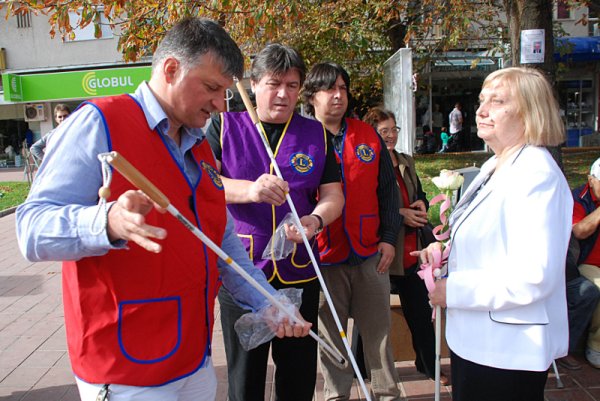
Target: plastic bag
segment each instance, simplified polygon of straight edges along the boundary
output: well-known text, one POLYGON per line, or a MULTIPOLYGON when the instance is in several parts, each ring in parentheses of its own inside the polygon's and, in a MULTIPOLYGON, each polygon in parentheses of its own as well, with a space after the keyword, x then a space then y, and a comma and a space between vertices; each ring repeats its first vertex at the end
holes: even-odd
MULTIPOLYGON (((241 344, 244 350, 248 351, 257 347, 260 345, 269 341, 275 337, 274 329, 279 325, 283 318, 289 318, 288 314, 281 311, 275 306, 269 304, 258 311, 254 313, 249 313, 245 314, 238 319, 234 326, 241 344)), ((275 298, 282 303, 288 312, 295 313, 295 309, 300 307, 301 303, 302 289, 296 288, 286 288, 280 290, 275 294, 275 298)))
POLYGON ((262 259, 271 260, 269 259, 280 260, 285 259, 294 249, 296 245, 293 241, 288 240, 286 237, 284 225, 293 225, 294 221, 292 213, 288 213, 278 226, 274 234, 265 248, 262 255, 262 259))

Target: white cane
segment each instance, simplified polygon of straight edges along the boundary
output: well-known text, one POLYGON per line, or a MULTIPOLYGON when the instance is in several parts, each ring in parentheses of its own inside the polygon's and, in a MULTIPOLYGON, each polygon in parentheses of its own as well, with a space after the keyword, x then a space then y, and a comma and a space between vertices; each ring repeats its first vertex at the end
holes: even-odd
MULTIPOLYGON (((299 318, 293 313, 289 311, 274 297, 266 290, 249 274, 230 257, 215 243, 194 225, 173 206, 165 195, 138 170, 132 165, 121 155, 114 151, 106 154, 105 153, 107 162, 117 169, 125 178, 138 188, 157 204, 166 210, 175 217, 198 238, 247 281, 257 290, 282 312, 286 314, 295 324, 302 324, 299 318)), ((311 330, 309 335, 329 352, 333 355, 338 355, 343 364, 344 359, 338 352, 311 330)))
POLYGON ((556 378, 557 382, 556 386, 559 390, 560 389, 564 388, 564 385, 560 377, 560 375, 555 360, 553 360, 552 363, 553 368, 556 378))
MULTIPOLYGON (((435 382, 434 401, 440 401, 441 389, 441 340, 442 334, 441 325, 442 315, 441 317, 442 309, 440 305, 436 305, 435 310, 435 382)), ((439 280, 440 278, 445 276, 447 272, 447 266, 443 266, 442 268, 434 269, 435 280, 439 280)))
POLYGON ((435 394, 434 401, 440 401, 441 385, 440 379, 441 373, 441 307, 436 305, 435 331, 435 390, 435 394))
MULTIPOLYGON (((289 206, 293 216, 294 222, 297 226, 318 278, 325 297, 330 309, 343 342, 355 374, 367 401, 371 401, 370 396, 363 379, 355 359, 351 351, 351 348, 334 306, 330 295, 323 278, 310 244, 303 229, 301 229, 302 225, 294 204, 289 193, 286 193, 286 200, 289 206)), ((262 129, 260 121, 246 90, 240 81, 234 76, 234 81, 252 121, 255 125, 258 134, 261 139, 265 149, 267 152, 276 175, 283 180, 283 177, 267 139, 262 129)))

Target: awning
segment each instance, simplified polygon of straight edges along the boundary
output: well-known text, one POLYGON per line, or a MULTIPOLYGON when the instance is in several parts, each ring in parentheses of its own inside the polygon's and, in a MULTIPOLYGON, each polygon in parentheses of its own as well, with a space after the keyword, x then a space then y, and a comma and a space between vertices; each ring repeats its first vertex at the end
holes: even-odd
POLYGON ((554 57, 555 61, 564 62, 570 61, 572 62, 591 61, 600 60, 600 36, 595 36, 593 37, 565 37, 556 39, 555 44, 555 50, 554 57))
POLYGON ((488 54, 485 52, 478 53, 470 52, 449 51, 435 55, 431 67, 432 72, 451 71, 483 71, 490 72, 499 68, 500 64, 500 57, 488 54))
POLYGON ((2 74, 4 94, 4 100, 12 102, 31 102, 72 99, 83 99, 92 97, 113 95, 133 92, 141 82, 150 78, 151 72, 151 66, 135 66, 130 67, 47 73, 25 73, 21 74, 7 73, 2 74))

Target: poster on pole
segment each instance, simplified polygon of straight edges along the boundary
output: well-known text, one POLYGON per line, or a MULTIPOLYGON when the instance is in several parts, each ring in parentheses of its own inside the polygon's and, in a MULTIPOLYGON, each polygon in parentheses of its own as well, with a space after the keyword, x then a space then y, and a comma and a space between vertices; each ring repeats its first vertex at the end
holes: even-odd
POLYGON ((536 63, 544 63, 545 47, 545 29, 530 29, 521 31, 520 62, 521 64, 536 63))

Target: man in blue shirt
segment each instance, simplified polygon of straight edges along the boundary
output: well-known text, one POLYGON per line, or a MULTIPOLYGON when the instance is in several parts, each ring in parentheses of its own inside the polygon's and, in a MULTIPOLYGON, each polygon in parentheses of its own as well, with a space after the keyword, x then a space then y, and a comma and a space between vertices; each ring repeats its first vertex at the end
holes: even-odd
MULTIPOLYGON (((232 83, 233 76, 243 76, 243 59, 240 50, 226 32, 213 21, 198 18, 181 21, 169 31, 154 54, 151 81, 140 85, 133 95, 97 101, 80 108, 58 127, 28 198, 17 210, 17 235, 21 252, 31 261, 66 260, 63 270, 63 287, 70 354, 82 400, 106 399, 106 394, 117 400, 214 400, 216 393, 216 379, 210 356, 213 292, 215 275, 214 256, 204 248, 204 257, 187 263, 190 255, 176 255, 173 251, 188 232, 154 211, 154 203, 140 191, 131 190, 115 193, 105 208, 98 205, 98 190, 105 182, 98 154, 121 148, 148 166, 144 160, 155 161, 157 168, 144 171, 150 179, 187 181, 188 186, 167 194, 173 202, 186 201, 199 223, 212 220, 198 206, 202 201, 202 185, 209 175, 218 189, 220 180, 206 173, 214 159, 209 151, 209 158, 199 163, 198 156, 208 145, 201 130, 210 114, 222 108, 224 92, 232 83), (176 300, 175 312, 187 316, 185 300, 206 293, 199 308, 206 309, 206 316, 197 316, 195 321, 182 323, 176 319, 175 340, 171 353, 142 359, 126 348, 129 334, 126 329, 140 324, 139 310, 146 301, 153 312, 163 312, 169 303, 153 301, 176 300), (207 342, 198 355, 192 355, 194 367, 183 372, 179 363, 169 363, 188 351, 180 344, 190 337, 186 327, 193 327, 204 335, 195 342, 207 342), (163 288, 163 283, 180 276, 176 283, 189 295, 173 296, 163 288), (101 311, 106 324, 95 331, 91 327, 98 321, 97 316, 73 313, 85 309, 101 311), (118 295, 132 286, 140 287, 137 299, 122 301, 118 295), (118 343, 116 350, 94 340, 95 336, 118 343), (139 132, 126 130, 128 118, 137 121, 139 132), (79 328, 90 331, 91 340, 88 348, 79 344, 89 340, 79 332, 79 328), (132 254, 141 255, 150 265, 138 266, 132 254), (122 275, 140 271, 139 275, 130 280, 119 280, 122 275), (151 222, 167 222, 171 228, 168 236, 164 228, 151 222), (127 110, 115 109, 115 104, 128 104, 127 110), (106 371, 106 379, 98 376, 97 371, 106 371), (162 278, 152 281, 158 271, 162 278), (74 355, 72 348, 82 351, 74 355), (198 276, 204 281, 195 284, 198 276)), ((254 268, 235 233, 230 219, 225 216, 224 197, 209 186, 206 191, 223 197, 220 219, 226 226, 213 230, 224 233, 223 238, 212 238, 235 260, 272 294, 276 291, 269 285, 261 271, 254 268)), ((268 306, 265 299, 222 260, 217 264, 223 284, 240 304, 255 311, 268 306)), ((277 328, 277 336, 306 336, 310 327, 309 323, 291 325, 285 319, 277 328)), ((153 352, 152 347, 140 348, 135 342, 131 345, 144 356, 153 352)), ((184 250, 194 255, 202 246, 199 242, 184 250)), ((123 178, 115 175, 114 180, 122 186, 123 178)), ((148 327, 147 336, 157 336, 148 327)), ((153 313, 146 313, 142 317, 151 319, 153 313)))

